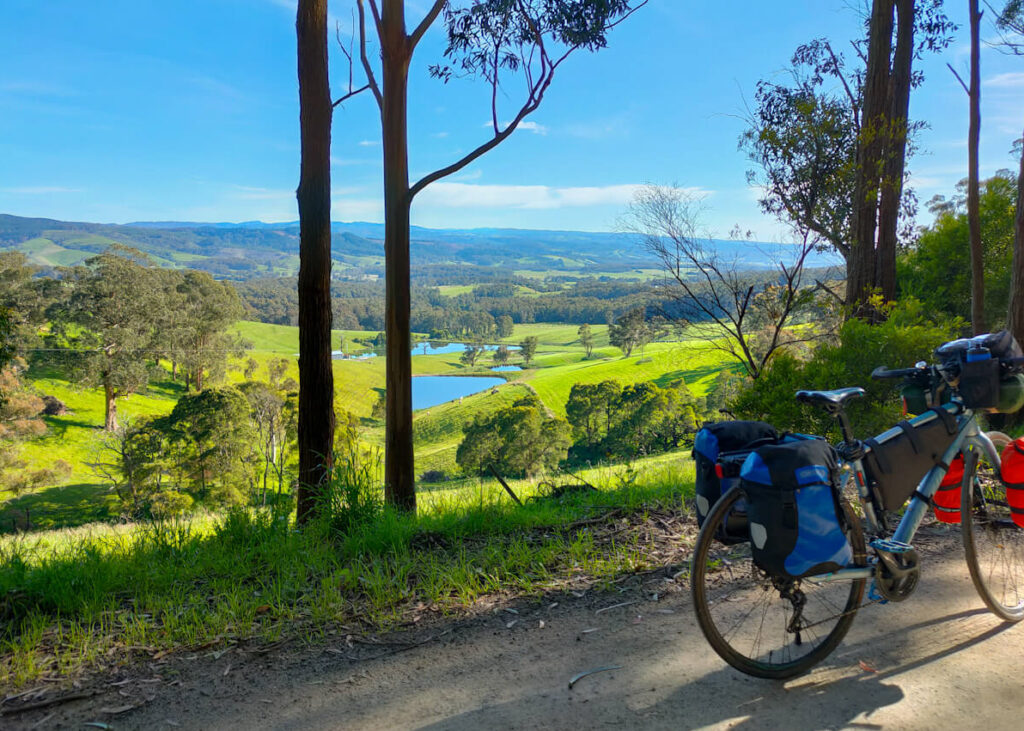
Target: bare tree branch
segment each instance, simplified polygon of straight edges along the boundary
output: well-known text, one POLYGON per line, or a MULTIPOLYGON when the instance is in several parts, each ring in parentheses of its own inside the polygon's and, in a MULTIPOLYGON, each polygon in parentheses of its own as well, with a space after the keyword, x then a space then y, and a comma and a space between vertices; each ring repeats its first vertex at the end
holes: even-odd
POLYGON ((413 32, 410 37, 409 41, 410 45, 410 54, 418 44, 424 34, 434 22, 447 3, 447 0, 436 0, 433 6, 413 32))
MULTIPOLYGON (((363 0, 357 0, 357 5, 359 20, 359 34, 360 56, 363 67, 367 77, 368 84, 372 90, 378 105, 382 110, 383 106, 383 98, 368 58, 366 50, 365 13, 363 4, 363 0)), ((379 38, 379 15, 373 0, 369 0, 374 14, 377 25, 379 38)))
POLYGON ((371 84, 367 84, 360 88, 347 93, 332 103, 332 108, 336 107, 345 101, 363 92, 364 91, 372 89, 371 84))
POLYGON ((947 66, 967 94, 970 95, 970 91, 967 85, 959 74, 951 64, 947 62, 947 66))

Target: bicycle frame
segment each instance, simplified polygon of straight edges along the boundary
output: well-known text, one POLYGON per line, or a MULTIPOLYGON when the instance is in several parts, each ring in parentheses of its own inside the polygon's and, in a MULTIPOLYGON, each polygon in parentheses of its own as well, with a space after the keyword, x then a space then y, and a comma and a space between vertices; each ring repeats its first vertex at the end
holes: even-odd
MULTIPOLYGON (((892 536, 897 541, 910 545, 947 470, 937 464, 929 470, 920 482, 912 496, 901 520, 892 536)), ((948 466, 961 451, 972 448, 982 451, 993 464, 999 465, 1000 457, 994 445, 985 433, 980 430, 976 416, 969 410, 961 410, 960 415, 958 433, 941 460, 948 466)), ((846 464, 841 489, 847 487, 850 479, 854 480, 870 531, 875 536, 881 535, 882 530, 873 508, 873 503, 861 459, 846 464)), ((813 583, 874 578, 876 566, 850 568, 827 574, 806 578, 813 583)))

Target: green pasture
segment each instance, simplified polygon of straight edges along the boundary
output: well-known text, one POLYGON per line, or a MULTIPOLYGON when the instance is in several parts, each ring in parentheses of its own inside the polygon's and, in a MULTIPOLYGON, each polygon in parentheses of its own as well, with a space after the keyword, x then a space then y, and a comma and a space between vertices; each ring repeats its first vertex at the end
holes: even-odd
MULTIPOLYGON (((474 368, 460 362, 461 353, 413 355, 413 375, 499 375, 509 382, 494 389, 417 412, 414 417, 417 456, 416 475, 432 469, 456 475, 455 453, 462 437, 462 426, 476 416, 490 413, 532 392, 556 415, 564 416, 566 401, 574 384, 613 380, 623 384, 652 380, 665 385, 682 377, 695 395, 703 395, 723 364, 723 356, 701 340, 655 343, 627 358, 608 344, 607 325, 592 325, 597 346, 591 359, 586 359, 577 337, 578 326, 561 324, 520 324, 505 342, 515 345, 530 335, 539 338, 538 354, 528 370, 494 374, 491 353, 485 353, 474 368)), ((51 486, 20 496, 0 492, 0 531, 9 530, 14 520, 23 526, 27 510, 33 526, 72 526, 116 516, 116 499, 107 485, 101 483, 88 464, 96 461, 103 439, 103 398, 100 389, 82 389, 44 372, 33 378, 33 387, 41 394, 53 395, 68 405, 70 414, 47 418, 49 433, 24 445, 24 456, 37 469, 62 459, 73 465, 67 484, 51 486)), ((362 441, 371 445, 383 445, 383 423, 371 418, 373 407, 385 387, 385 358, 334 360, 335 404, 362 419, 362 441)), ((240 321, 234 331, 252 345, 240 358, 231 360, 226 382, 241 382, 246 361, 252 357, 257 363, 256 378, 266 379, 268 362, 277 357, 289 361, 285 377, 297 380, 298 328, 240 321)), ((117 401, 121 419, 168 414, 183 392, 183 386, 168 379, 150 385, 146 391, 117 401)), ((339 350, 344 337, 347 351, 357 340, 372 339, 377 333, 341 330, 332 332, 333 347, 339 350)), ((522 364, 514 352, 510 363, 522 364)))

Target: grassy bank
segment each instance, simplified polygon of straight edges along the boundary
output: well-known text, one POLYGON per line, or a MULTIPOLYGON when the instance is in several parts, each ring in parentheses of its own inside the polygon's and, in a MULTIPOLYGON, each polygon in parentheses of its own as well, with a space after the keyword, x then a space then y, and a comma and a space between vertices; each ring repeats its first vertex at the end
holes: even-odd
POLYGON ((665 460, 640 474, 623 469, 589 473, 602 489, 553 500, 540 485, 517 483, 512 487, 526 500, 523 507, 514 506, 498 486, 483 482, 472 489, 427 491, 418 517, 384 511, 374 520, 337 534, 322 528, 297 533, 286 521, 265 513, 234 512, 222 518, 202 517, 192 521, 103 530, 54 532, 29 538, 0 538, 0 686, 14 688, 46 675, 72 676, 179 649, 230 645, 241 642, 269 643, 290 637, 311 641, 344 627, 380 632, 424 611, 459 612, 487 594, 535 595, 574 580, 600 581, 649 567, 638 533, 599 540, 601 522, 659 507, 678 512, 684 498, 692 495, 692 468, 678 460, 665 460))

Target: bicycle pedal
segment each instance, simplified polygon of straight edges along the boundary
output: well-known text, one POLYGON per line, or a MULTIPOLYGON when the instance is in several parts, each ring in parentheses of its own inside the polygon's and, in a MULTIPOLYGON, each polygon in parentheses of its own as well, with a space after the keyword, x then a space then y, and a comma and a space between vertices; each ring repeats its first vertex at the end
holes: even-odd
POLYGON ((912 545, 892 539, 883 539, 879 538, 871 541, 869 545, 877 551, 893 554, 900 554, 905 553, 913 549, 912 545))

